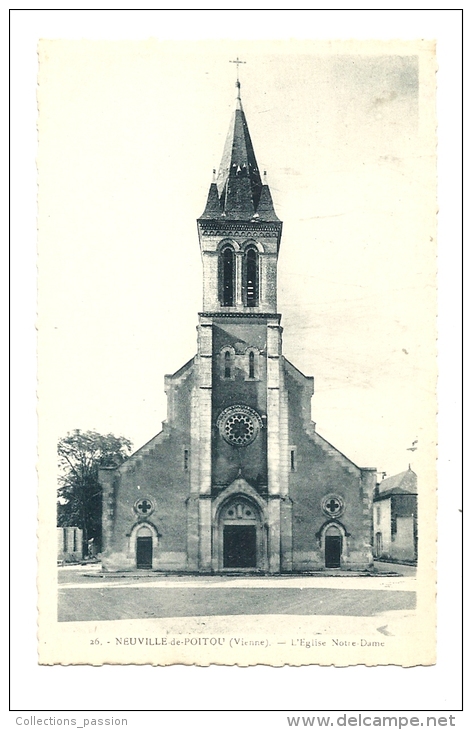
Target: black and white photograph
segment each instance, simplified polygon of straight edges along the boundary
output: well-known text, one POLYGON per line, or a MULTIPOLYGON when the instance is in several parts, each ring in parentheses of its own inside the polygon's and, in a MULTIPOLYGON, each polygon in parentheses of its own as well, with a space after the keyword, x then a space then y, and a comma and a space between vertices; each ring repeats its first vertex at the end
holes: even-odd
POLYGON ((38 44, 38 180, 39 660, 41 664, 352 665, 432 665, 436 655, 436 399, 437 231, 435 43, 431 41, 111 41, 43 39, 38 44))

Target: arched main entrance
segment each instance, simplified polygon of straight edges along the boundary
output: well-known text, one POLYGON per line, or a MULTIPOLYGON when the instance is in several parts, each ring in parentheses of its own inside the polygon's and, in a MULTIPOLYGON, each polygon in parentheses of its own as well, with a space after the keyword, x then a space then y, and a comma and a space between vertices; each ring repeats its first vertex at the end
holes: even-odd
POLYGON ((217 529, 218 569, 226 571, 237 570, 249 571, 265 569, 266 537, 259 507, 256 503, 245 495, 236 495, 222 504, 219 513, 216 527, 217 529))
POLYGON ((223 538, 223 568, 257 568, 257 517, 253 507, 243 500, 237 500, 224 510, 222 516, 223 538))

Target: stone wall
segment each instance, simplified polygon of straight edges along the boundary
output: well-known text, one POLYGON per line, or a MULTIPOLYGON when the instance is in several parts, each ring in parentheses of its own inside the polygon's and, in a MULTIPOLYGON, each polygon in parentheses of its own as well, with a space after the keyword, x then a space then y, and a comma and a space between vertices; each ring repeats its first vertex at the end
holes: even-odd
POLYGON ((375 482, 375 469, 361 469, 319 435, 309 420, 309 401, 312 389, 312 379, 304 376, 288 363, 285 370, 285 380, 288 397, 288 449, 295 449, 295 459, 289 461, 289 494, 292 501, 293 570, 311 570, 325 567, 324 540, 324 531, 330 523, 337 525, 343 538, 343 551, 341 557, 341 568, 363 569, 372 564, 371 533, 372 499, 375 482), (328 515, 322 506, 323 498, 330 495, 343 501, 341 514, 328 515))
POLYGON ((153 551, 153 568, 186 570, 187 566, 187 536, 186 531, 187 507, 186 502, 190 487, 190 471, 192 455, 190 445, 190 411, 193 382, 193 365, 189 364, 186 370, 166 378, 171 420, 163 424, 163 431, 116 469, 100 470, 100 478, 103 488, 104 538, 103 567, 107 570, 136 569, 136 548, 134 534, 139 525, 148 525, 156 538, 157 550, 153 551), (138 504, 139 500, 148 500, 152 507, 140 513, 138 504))

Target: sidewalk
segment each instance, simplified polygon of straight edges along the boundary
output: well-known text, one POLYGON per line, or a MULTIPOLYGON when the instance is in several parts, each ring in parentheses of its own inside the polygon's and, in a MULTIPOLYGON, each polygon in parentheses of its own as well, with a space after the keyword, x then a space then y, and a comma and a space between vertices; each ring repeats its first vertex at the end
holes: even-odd
POLYGON ((235 579, 260 580, 266 578, 273 580, 286 580, 292 578, 338 578, 369 578, 402 577, 403 573, 398 571, 389 569, 381 570, 361 571, 325 570, 276 574, 234 572, 230 573, 196 573, 179 572, 173 573, 156 570, 136 570, 112 572, 102 571, 100 566, 92 571, 88 569, 84 570, 85 566, 73 566, 83 570, 83 576, 103 579, 144 578, 201 579, 209 580, 214 579, 219 581, 225 579, 229 581, 235 579))

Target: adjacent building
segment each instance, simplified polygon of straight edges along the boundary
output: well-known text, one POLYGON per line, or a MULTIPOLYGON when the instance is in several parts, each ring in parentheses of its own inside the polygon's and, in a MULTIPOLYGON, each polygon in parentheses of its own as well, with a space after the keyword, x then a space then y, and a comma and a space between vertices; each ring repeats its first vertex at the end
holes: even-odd
POLYGON ((75 562, 83 560, 83 530, 77 527, 57 527, 57 545, 58 561, 65 563, 66 562, 75 562))
POLYGON ((416 563, 418 554, 417 505, 417 475, 409 467, 406 471, 385 479, 377 485, 373 502, 374 534, 374 557, 401 562, 401 561, 416 563))

